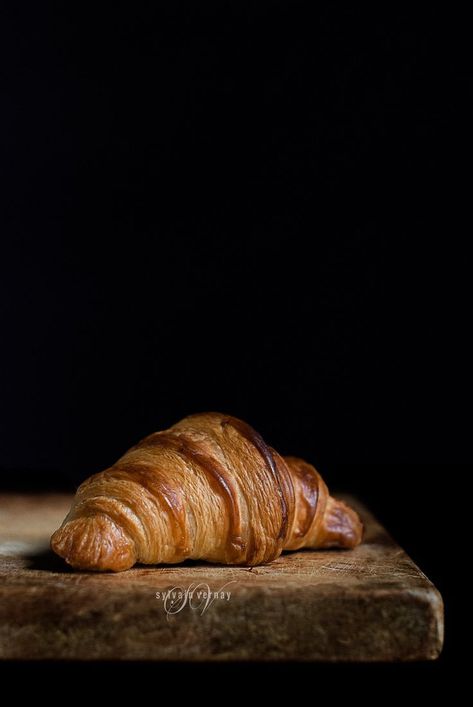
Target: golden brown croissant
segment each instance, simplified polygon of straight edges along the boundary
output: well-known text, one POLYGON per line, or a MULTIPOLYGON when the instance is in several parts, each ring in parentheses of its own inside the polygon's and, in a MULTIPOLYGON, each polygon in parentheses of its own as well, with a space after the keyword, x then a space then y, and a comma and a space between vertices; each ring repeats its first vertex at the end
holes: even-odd
POLYGON ((205 413, 187 417, 166 431, 152 434, 132 448, 110 468, 89 478, 79 487, 72 507, 61 527, 52 535, 51 548, 74 568, 90 570, 126 570, 138 562, 147 564, 178 563, 189 558, 227 564, 254 565, 272 561, 284 550, 334 547, 353 548, 361 541, 362 525, 358 515, 345 504, 330 497, 325 483, 313 466, 297 458, 282 457, 265 443, 259 434, 243 421, 217 413, 205 413))

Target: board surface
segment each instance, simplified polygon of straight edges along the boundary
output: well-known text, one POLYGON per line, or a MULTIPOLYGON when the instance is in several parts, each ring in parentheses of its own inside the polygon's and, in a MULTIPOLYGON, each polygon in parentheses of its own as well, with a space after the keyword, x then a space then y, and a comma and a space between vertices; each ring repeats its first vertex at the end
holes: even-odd
POLYGON ((193 562, 178 566, 140 567, 118 574, 75 573, 49 551, 49 537, 64 518, 72 497, 58 494, 28 496, 0 494, 0 659, 157 660, 283 660, 322 661, 380 661, 436 659, 441 650, 443 638, 443 606, 441 596, 429 580, 364 507, 354 499, 346 498, 363 516, 366 530, 364 543, 353 551, 307 551, 288 553, 269 565, 254 568, 226 567, 193 562))

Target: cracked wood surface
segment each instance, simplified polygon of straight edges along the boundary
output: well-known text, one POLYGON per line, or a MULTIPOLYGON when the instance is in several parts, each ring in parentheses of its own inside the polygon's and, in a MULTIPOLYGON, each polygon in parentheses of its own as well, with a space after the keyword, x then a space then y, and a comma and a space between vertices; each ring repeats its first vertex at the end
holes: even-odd
POLYGON ((213 660, 387 661, 435 659, 440 653, 443 637, 443 599, 429 580, 364 507, 354 498, 345 499, 359 511, 367 528, 363 544, 352 551, 304 551, 287 553, 271 564, 250 569, 191 562, 176 566, 138 567, 119 574, 98 574, 73 571, 49 551, 49 537, 62 521, 72 501, 68 494, 18 495, 0 494, 0 659, 213 660))

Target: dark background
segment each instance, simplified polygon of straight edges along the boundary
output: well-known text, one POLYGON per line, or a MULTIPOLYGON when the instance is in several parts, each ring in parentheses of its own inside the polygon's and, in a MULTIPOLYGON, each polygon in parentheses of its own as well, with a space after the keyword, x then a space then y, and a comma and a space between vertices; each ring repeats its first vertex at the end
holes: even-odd
POLYGON ((56 4, 6 10, 2 19, 1 168, 6 180, 2 192, 0 484, 7 488, 71 488, 84 477, 110 464, 139 438, 197 410, 217 409, 248 419, 281 453, 295 453, 315 462, 332 487, 348 490, 367 502, 449 598, 445 552, 451 540, 445 515, 453 500, 452 481, 472 461, 465 416, 459 412, 468 395, 465 376, 467 320, 462 312, 467 280, 462 254, 453 245, 458 209, 445 198, 462 160, 458 135, 462 118, 462 72, 446 42, 449 30, 441 11, 377 10, 304 2, 122 3, 89 14, 56 4))

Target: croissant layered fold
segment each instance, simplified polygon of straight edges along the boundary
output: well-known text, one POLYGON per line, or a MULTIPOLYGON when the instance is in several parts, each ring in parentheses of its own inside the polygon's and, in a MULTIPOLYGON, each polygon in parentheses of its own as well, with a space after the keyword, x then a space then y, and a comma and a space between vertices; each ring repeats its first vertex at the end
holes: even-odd
POLYGON ((342 502, 330 497, 325 483, 313 466, 295 457, 282 457, 264 442, 261 436, 246 423, 236 418, 216 413, 205 413, 187 417, 166 431, 152 434, 133 447, 111 467, 90 477, 79 487, 71 509, 60 528, 52 535, 51 548, 74 568, 89 570, 126 570, 138 562, 146 564, 177 563, 190 559, 226 564, 254 566, 274 560, 285 550, 334 547, 353 548, 361 541, 362 525, 357 513, 342 502))

